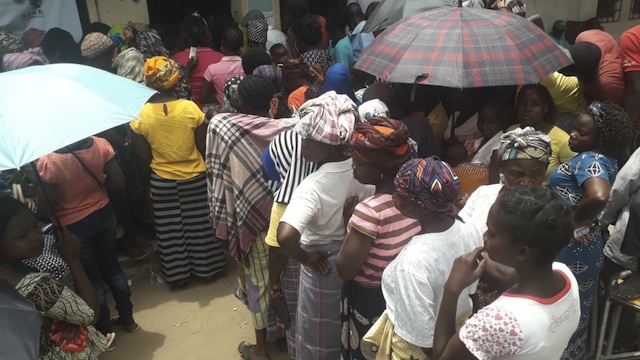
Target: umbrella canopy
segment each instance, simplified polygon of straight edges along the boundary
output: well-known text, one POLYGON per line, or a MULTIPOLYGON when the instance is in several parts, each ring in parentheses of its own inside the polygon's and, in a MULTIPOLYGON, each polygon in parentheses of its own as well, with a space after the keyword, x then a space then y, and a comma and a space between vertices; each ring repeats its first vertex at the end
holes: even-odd
POLYGON ((21 360, 35 360, 39 358, 39 340, 41 320, 39 311, 36 310, 32 304, 22 297, 22 295, 5 280, 0 280, 0 328, 3 335, 0 338, 0 346, 3 358, 21 360))
MULTIPOLYGON (((460 4, 459 0, 383 0, 369 18, 366 23, 363 32, 373 32, 384 29, 405 18, 431 10, 443 7, 454 7, 460 4)), ((461 6, 480 8, 484 6, 482 0, 463 0, 461 6)))
POLYGON ((550 74, 571 64, 573 60, 548 35, 524 18, 503 12, 481 9, 451 7, 433 10, 404 19, 380 34, 372 44, 364 49, 355 67, 389 82, 425 84, 456 88, 468 88, 535 83, 550 74))
POLYGON ((0 170, 17 168, 48 153, 87 137, 128 122, 137 118, 140 109, 156 91, 125 78, 87 66, 72 64, 53 64, 32 67, 0 74, 0 170))

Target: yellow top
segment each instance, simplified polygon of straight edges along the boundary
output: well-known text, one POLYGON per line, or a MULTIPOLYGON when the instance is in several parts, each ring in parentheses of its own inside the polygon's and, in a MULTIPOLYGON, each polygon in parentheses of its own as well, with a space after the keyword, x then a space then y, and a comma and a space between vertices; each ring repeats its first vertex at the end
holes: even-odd
POLYGON ((448 117, 445 109, 442 103, 439 103, 428 115, 428 120, 432 126, 433 132, 436 142, 441 143, 448 125, 449 118, 448 117))
POLYGON ((279 203, 274 201, 272 208, 269 227, 267 235, 265 239, 266 244, 272 247, 281 247, 277 241, 277 229, 280 221, 287 207, 287 204, 279 203))
POLYGON ((195 144, 195 129, 204 122, 205 115, 193 101, 181 99, 164 103, 149 103, 145 104, 139 114, 138 119, 130 122, 131 129, 136 133, 144 136, 151 146, 152 154, 151 169, 160 177, 171 180, 182 180, 192 178, 206 171, 205 163, 195 144), (167 111, 163 111, 165 106, 167 111))
POLYGON ((569 113, 578 114, 584 111, 587 107, 588 103, 580 87, 577 77, 565 76, 557 72, 555 72, 539 82, 548 89, 557 107, 559 113, 569 113))
MULTIPOLYGON (((550 176, 551 171, 564 162, 569 160, 578 155, 570 149, 568 144, 569 136, 565 131, 555 126, 547 134, 551 140, 551 144, 552 152, 550 158, 550 162, 546 174, 546 178, 550 176)), ((520 127, 520 124, 516 124, 507 129, 508 132, 520 127)), ((543 185, 547 185, 546 179, 543 185)))

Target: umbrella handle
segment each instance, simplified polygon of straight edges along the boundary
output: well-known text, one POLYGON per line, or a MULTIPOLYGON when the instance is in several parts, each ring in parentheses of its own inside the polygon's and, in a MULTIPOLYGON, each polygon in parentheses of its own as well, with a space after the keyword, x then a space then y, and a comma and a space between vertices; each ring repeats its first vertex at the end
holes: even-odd
MULTIPOLYGON (((49 206, 49 209, 51 209, 51 214, 56 222, 57 223, 53 225, 56 227, 62 226, 59 218, 57 214, 53 209, 54 209, 53 202, 51 198, 42 185, 43 181, 40 176, 38 171, 34 163, 34 161, 33 160, 30 164, 34 172, 40 186, 41 190, 43 193, 46 201, 49 206)), ((57 239, 57 232, 55 235, 57 239)))
POLYGON ((421 79, 427 79, 429 76, 430 75, 425 73, 417 76, 416 77, 414 81, 411 93, 410 102, 413 103, 415 102, 415 95, 417 90, 417 86, 418 86, 421 79))

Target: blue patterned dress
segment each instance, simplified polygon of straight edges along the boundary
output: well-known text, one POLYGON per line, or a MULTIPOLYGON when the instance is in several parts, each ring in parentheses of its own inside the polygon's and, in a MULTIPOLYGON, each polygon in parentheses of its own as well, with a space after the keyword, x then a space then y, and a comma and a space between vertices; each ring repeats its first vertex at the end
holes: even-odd
MULTIPOLYGON (((597 293, 598 279, 603 259, 603 241, 597 219, 593 219, 588 236, 588 240, 585 244, 574 240, 560 252, 556 260, 565 264, 571 269, 577 280, 580 288, 581 318, 578 329, 576 330, 563 354, 562 359, 583 359, 585 351, 592 305, 597 293)), ((595 177, 600 177, 612 184, 618 171, 617 161, 615 159, 593 151, 587 151, 576 156, 572 159, 563 163, 550 173, 548 187, 558 193, 573 210, 577 208, 585 191, 583 184, 588 180, 595 177)))

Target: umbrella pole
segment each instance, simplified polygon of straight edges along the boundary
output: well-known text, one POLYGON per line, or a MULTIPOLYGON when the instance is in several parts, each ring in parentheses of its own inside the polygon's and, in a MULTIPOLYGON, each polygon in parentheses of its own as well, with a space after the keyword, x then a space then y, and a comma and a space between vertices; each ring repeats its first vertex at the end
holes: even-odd
MULTIPOLYGON (((33 160, 30 164, 34 172, 41 190, 43 193, 46 201, 48 205, 51 210, 51 214, 53 217, 56 224, 53 224, 57 227, 61 227, 61 223, 59 218, 57 214, 54 210, 53 202, 50 196, 42 185, 43 181, 40 176, 38 171, 34 163, 34 161, 33 160)), ((57 238, 57 233, 56 236, 57 238)))

